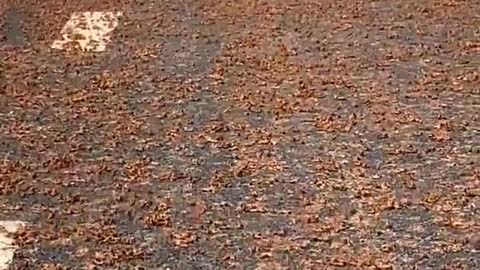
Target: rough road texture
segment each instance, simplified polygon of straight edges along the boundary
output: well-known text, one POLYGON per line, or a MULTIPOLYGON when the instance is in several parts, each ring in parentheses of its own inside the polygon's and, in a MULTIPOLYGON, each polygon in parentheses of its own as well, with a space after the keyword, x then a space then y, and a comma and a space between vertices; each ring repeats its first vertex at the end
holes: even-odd
POLYGON ((480 3, 476 0, 393 0, 365 1, 344 0, 188 1, 106 1, 23 1, 0 2, 0 219, 20 219, 30 224, 15 236, 19 248, 11 269, 426 269, 480 269, 480 3), (106 52, 52 51, 49 47, 73 11, 124 11, 106 52))

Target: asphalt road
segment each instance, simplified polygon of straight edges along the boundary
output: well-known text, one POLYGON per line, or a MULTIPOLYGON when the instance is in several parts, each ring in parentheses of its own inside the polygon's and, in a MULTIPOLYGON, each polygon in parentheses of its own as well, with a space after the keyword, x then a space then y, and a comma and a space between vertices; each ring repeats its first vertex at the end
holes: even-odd
POLYGON ((10 269, 432 269, 480 269, 480 3, 476 0, 440 0, 316 1, 312 0, 188 1, 129 0, 29 1, 0 1, 0 221, 22 221, 27 225, 11 235, 17 248, 10 269), (59 49, 51 47, 75 12, 118 12, 118 25, 112 23, 104 51, 82 51, 77 43, 59 49))

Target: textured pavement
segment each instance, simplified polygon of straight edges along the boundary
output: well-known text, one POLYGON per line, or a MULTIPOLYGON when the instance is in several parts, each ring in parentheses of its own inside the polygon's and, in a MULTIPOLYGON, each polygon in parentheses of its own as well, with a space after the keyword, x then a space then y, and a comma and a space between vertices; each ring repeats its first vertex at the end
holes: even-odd
POLYGON ((28 224, 13 236, 18 247, 10 269, 473 269, 480 269, 480 4, 474 0, 283 1, 160 1, 156 0, 92 1, 23 1, 0 1, 0 220, 20 220, 28 224), (64 51, 50 48, 72 13, 90 11, 123 12, 104 52, 83 52, 73 45, 64 51))

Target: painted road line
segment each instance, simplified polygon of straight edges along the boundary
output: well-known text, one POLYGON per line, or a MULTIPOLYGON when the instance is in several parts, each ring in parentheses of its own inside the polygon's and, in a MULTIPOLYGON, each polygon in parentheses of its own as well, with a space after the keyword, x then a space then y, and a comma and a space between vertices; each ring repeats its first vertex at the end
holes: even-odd
POLYGON ((118 25, 120 16, 122 16, 122 12, 74 12, 61 31, 61 39, 56 40, 52 43, 51 48, 60 50, 65 49, 67 45, 73 42, 78 44, 83 51, 89 51, 100 52, 105 50, 107 45, 110 40, 110 34, 118 25))
POLYGON ((17 248, 14 243, 14 239, 9 236, 9 235, 17 232, 21 227, 25 226, 25 223, 20 221, 0 221, 0 270, 7 270, 10 263, 12 262, 16 248, 17 248))

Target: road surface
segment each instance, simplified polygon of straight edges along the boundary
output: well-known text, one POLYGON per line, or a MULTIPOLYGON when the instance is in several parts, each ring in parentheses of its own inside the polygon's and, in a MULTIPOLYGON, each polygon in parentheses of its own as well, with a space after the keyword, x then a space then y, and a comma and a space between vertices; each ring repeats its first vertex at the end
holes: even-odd
POLYGON ((312 0, 186 1, 131 0, 27 1, 1 1, 0 7, 0 222, 25 222, 15 233, 2 233, 2 239, 11 239, 14 257, 8 260, 10 269, 430 269, 480 269, 480 6, 477 0, 438 0, 316 1, 312 0))

